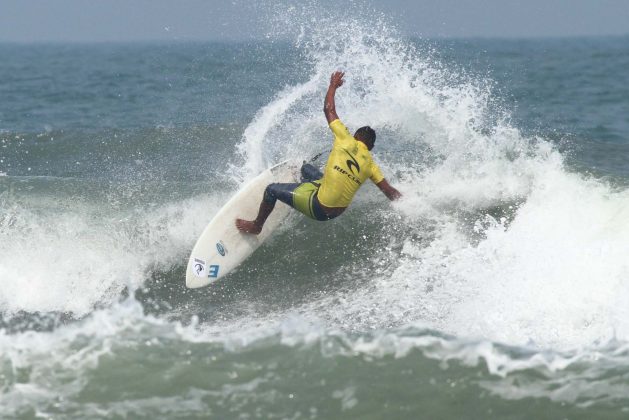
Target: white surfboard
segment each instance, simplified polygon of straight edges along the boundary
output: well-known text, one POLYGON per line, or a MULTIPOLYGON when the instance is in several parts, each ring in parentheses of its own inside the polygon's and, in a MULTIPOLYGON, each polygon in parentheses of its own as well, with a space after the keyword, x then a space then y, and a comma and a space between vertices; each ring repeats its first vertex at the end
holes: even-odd
POLYGON ((250 256, 273 232, 286 217, 290 208, 284 204, 279 202, 267 220, 260 234, 254 235, 240 232, 235 225, 236 218, 251 220, 255 219, 266 187, 269 183, 278 182, 290 183, 298 181, 298 161, 285 161, 266 170, 241 188, 221 209, 213 218, 197 241, 192 251, 188 264, 186 274, 186 287, 191 288, 197 288, 205 286, 218 280, 226 275, 250 256))

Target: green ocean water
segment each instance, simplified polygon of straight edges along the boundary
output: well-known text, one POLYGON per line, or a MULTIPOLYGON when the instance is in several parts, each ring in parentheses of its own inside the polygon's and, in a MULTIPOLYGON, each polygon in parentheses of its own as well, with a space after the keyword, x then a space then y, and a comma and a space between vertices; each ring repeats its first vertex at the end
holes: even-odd
POLYGON ((300 36, 251 43, 35 45, 0 45, 0 418, 240 418, 621 419, 627 417, 629 322, 627 193, 629 137, 629 49, 626 37, 517 40, 423 40, 402 38, 390 25, 374 28, 355 18, 331 32, 298 20, 292 22, 300 36), (338 92, 337 111, 349 128, 370 124, 379 132, 374 155, 390 182, 401 189, 405 199, 392 205, 372 186, 365 186, 343 217, 321 224, 293 214, 270 240, 226 280, 202 289, 186 290, 184 280, 188 255, 202 229, 239 186, 273 163, 288 158, 307 159, 327 148, 331 139, 321 109, 330 72, 344 68, 348 82, 338 92))

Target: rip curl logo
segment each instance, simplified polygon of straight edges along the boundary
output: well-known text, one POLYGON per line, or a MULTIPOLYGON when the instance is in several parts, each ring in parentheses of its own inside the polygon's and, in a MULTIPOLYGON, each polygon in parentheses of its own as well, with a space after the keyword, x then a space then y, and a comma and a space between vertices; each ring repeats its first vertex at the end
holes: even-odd
POLYGON ((358 175, 360 172, 360 167, 355 157, 345 150, 344 150, 346 154, 350 157, 350 159, 346 161, 347 166, 350 171, 355 175, 358 175), (354 167, 356 168, 356 172, 354 171, 354 167))
POLYGON ((197 277, 205 277, 206 273, 206 264, 203 260, 197 259, 195 257, 194 262, 193 271, 197 277))
POLYGON ((361 185, 360 179, 351 174, 337 165, 335 165, 333 169, 345 175, 350 179, 356 183, 356 184, 361 185))

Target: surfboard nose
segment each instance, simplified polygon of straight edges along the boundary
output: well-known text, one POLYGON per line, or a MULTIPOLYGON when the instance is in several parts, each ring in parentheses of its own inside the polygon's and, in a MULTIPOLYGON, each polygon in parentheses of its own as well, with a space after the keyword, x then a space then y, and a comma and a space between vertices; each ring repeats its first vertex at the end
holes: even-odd
POLYGON ((186 275, 186 288, 199 288, 205 286, 211 282, 208 276, 208 268, 206 263, 203 259, 191 257, 188 264, 186 275))

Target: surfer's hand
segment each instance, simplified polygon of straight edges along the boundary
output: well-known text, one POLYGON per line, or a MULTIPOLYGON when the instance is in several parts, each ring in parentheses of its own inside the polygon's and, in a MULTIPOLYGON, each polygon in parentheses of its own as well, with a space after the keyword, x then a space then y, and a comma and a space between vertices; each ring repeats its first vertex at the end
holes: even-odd
POLYGON ((338 88, 338 87, 342 86, 344 82, 343 78, 344 76, 344 72, 339 71, 335 71, 331 76, 330 83, 330 87, 338 88))
POLYGON ((397 189, 392 186, 384 179, 377 184, 376 184, 381 191, 386 195, 388 199, 392 201, 400 199, 402 195, 397 189))

